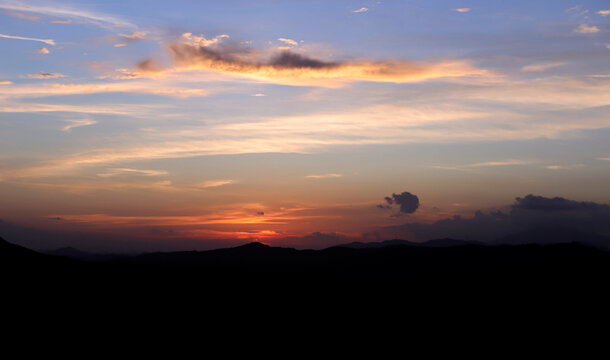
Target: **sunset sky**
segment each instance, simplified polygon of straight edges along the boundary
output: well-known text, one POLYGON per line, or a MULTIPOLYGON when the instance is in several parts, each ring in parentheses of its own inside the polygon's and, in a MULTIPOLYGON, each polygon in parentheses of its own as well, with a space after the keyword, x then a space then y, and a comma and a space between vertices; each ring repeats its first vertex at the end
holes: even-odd
POLYGON ((68 246, 94 251, 139 251, 217 248, 256 240, 275 245, 318 248, 353 241, 371 241, 396 237, 427 241, 424 235, 393 230, 446 222, 520 209, 527 194, 601 204, 610 204, 610 4, 607 0, 473 1, 231 1, 0 1, 0 231, 0 235, 37 248, 68 246), (403 206, 403 192, 416 196, 420 204, 412 211, 403 206))

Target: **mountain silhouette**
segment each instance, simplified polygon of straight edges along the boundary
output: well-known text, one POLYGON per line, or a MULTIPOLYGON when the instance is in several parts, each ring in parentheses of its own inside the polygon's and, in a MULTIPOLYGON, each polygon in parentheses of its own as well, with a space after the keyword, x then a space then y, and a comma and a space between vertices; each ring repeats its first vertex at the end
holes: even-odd
POLYGON ((484 243, 473 241, 468 241, 446 238, 442 239, 435 239, 423 242, 416 242, 398 239, 389 240, 378 242, 369 242, 365 243, 361 242, 355 242, 339 245, 337 246, 356 249, 373 248, 379 248, 391 246, 401 246, 424 247, 448 247, 472 245, 484 245, 484 243))

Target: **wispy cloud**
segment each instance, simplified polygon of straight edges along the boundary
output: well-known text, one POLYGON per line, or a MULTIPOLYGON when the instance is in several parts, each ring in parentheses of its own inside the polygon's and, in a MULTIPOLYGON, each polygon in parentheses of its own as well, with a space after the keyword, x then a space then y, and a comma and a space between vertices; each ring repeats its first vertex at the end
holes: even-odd
POLYGON ((573 31, 577 33, 584 34, 591 34, 600 32, 600 28, 594 25, 581 24, 576 28, 573 31))
POLYGON ((143 31, 136 31, 132 33, 125 33, 117 34, 117 36, 122 43, 126 43, 129 44, 147 40, 147 33, 143 31))
POLYGON ((38 53, 41 54, 46 55, 44 54, 49 54, 50 52, 47 47, 42 47, 38 49, 38 53))
POLYGON ((583 164, 575 164, 571 165, 550 165, 543 167, 549 170, 572 170, 578 168, 580 168, 586 166, 583 164))
POLYGON ((610 10, 600 10, 596 13, 598 14, 605 17, 608 16, 610 16, 610 10))
POLYGON ((202 183, 195 185, 195 187, 200 188, 211 188, 218 187, 226 185, 233 184, 237 182, 236 180, 226 179, 224 180, 214 180, 206 181, 202 183))
MULTIPOLYGON (((0 89, 0 97, 25 98, 68 95, 107 93, 132 93, 147 94, 180 98, 208 96, 210 92, 210 89, 179 87, 172 83, 150 80, 135 80, 130 82, 125 81, 71 84, 56 83, 15 85, 8 89, 0 89)), ((38 74, 30 74, 29 77, 43 79, 50 79, 66 76, 61 74, 40 73, 38 74)))
POLYGON ((9 85, 13 83, 10 81, 4 80, 0 80, 0 85, 9 85))
POLYGON ((505 166, 510 166, 527 165, 532 164, 532 160, 523 160, 509 159, 511 160, 492 161, 476 163, 465 165, 465 167, 484 167, 505 166))
POLYGON ((106 178, 124 176, 132 175, 143 176, 161 176, 168 175, 168 171, 158 170, 149 170, 126 168, 108 168, 105 172, 96 174, 100 177, 106 178))
POLYGON ((62 128, 62 131, 69 132, 74 128, 92 125, 97 123, 97 121, 89 119, 75 119, 73 120, 67 120, 71 123, 62 128))
POLYGON ((71 24, 74 22, 71 20, 52 20, 51 23, 60 24, 71 24))
POLYGON ((17 18, 32 21, 38 21, 42 18, 41 17, 33 14, 28 14, 20 12, 7 10, 3 12, 6 13, 4 14, 17 18))
POLYGON ((362 7, 359 9, 351 11, 354 13, 361 13, 369 11, 369 9, 365 7, 362 7))
POLYGON ((77 19, 98 25, 103 27, 114 26, 135 28, 137 26, 116 16, 107 14, 100 12, 90 11, 82 9, 76 9, 57 4, 49 5, 37 3, 30 3, 26 4, 20 1, 0 0, 0 9, 39 14, 49 16, 72 19, 77 19))
POLYGON ((552 68, 558 67, 564 65, 563 63, 548 63, 544 64, 535 64, 524 66, 521 69, 522 72, 542 72, 552 68))
POLYGON ((56 45, 55 41, 52 39, 43 39, 26 37, 9 35, 4 34, 0 34, 0 38, 14 39, 19 40, 33 41, 45 43, 52 46, 56 45))
POLYGON ((455 9, 454 10, 454 11, 462 13, 470 12, 472 10, 469 8, 457 8, 455 9))
POLYGON ((329 174, 306 175, 307 178, 318 179, 333 178, 337 178, 342 177, 342 174, 331 173, 329 174))
POLYGON ((610 161, 610 157, 607 157, 603 158, 598 158, 598 160, 606 161, 610 161))
POLYGON ((289 45, 294 46, 298 46, 298 42, 292 39, 284 38, 278 38, 278 40, 289 45))
POLYGON ((48 73, 43 72, 39 73, 30 74, 27 76, 31 78, 42 79, 53 79, 66 77, 68 76, 60 73, 48 73))

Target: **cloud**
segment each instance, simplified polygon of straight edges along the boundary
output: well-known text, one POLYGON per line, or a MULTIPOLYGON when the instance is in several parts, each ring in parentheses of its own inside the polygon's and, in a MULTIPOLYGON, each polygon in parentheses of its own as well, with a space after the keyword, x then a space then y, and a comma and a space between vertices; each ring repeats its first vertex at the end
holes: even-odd
POLYGON ((545 64, 535 64, 524 66, 521 69, 522 72, 540 72, 545 71, 552 68, 558 67, 564 65, 563 63, 547 63, 545 64))
POLYGON ((27 76, 31 78, 42 79, 51 79, 67 77, 68 76, 63 74, 57 73, 46 73, 42 72, 40 73, 30 74, 27 76))
POLYGON ((234 43, 222 43, 229 36, 223 35, 208 39, 202 36, 196 37, 189 33, 185 33, 180 40, 169 44, 168 50, 175 66, 170 69, 154 68, 148 65, 154 63, 154 59, 147 59, 136 66, 136 71, 152 75, 175 71, 206 70, 239 77, 244 77, 266 82, 288 85, 338 87, 350 82, 363 81, 400 83, 419 82, 436 79, 472 76, 490 76, 488 71, 475 68, 465 61, 459 60, 421 62, 397 60, 375 61, 331 61, 314 58, 286 50, 269 54, 244 47, 234 43))
POLYGON ((168 171, 156 170, 146 170, 127 168, 108 168, 106 172, 96 174, 100 177, 106 178, 132 175, 145 176, 159 176, 168 175, 168 171))
POLYGON ((19 1, 0 0, 0 9, 4 9, 14 11, 39 14, 49 16, 72 19, 76 19, 97 25, 103 27, 128 27, 133 28, 138 27, 133 24, 118 17, 100 12, 96 12, 80 9, 76 9, 56 4, 50 5, 40 5, 30 3, 26 4, 19 1))
POLYGON ((38 49, 38 53, 41 54, 49 54, 50 52, 46 47, 42 47, 38 49))
POLYGON ((394 205, 395 204, 400 206, 400 212, 408 214, 414 213, 418 208, 420 204, 417 196, 412 194, 408 192, 404 192, 400 194, 393 193, 391 197, 384 197, 385 201, 390 205, 394 205))
POLYGON ((206 181, 202 183, 197 185, 198 188, 211 188, 218 187, 226 185, 233 184, 237 182, 236 180, 226 179, 224 180, 214 180, 206 181))
POLYGON ((67 120, 71 123, 70 124, 63 127, 61 131, 70 132, 72 128, 87 126, 97 124, 97 121, 89 119, 79 119, 77 120, 67 120))
POLYGON ((605 17, 606 16, 610 16, 610 10, 600 10, 596 13, 598 14, 605 17))
POLYGON ((342 177, 342 175, 340 174, 330 173, 332 174, 323 174, 313 175, 309 175, 305 176, 308 178, 317 179, 331 178, 335 178, 342 177))
POLYGON ((121 33, 122 34, 117 34, 117 36, 122 42, 129 43, 134 43, 142 41, 147 40, 147 36, 146 38, 147 33, 142 31, 136 31, 134 32, 129 34, 125 34, 121 33))
POLYGON ((291 39, 285 38, 278 38, 278 40, 292 46, 298 46, 298 45, 297 41, 291 39))
MULTIPOLYGON (((178 87, 173 84, 160 81, 150 80, 138 81, 134 80, 126 82, 108 82, 69 84, 55 83, 17 85, 5 90, 0 89, 0 97, 23 98, 41 97, 65 95, 93 94, 100 93, 131 93, 148 94, 180 98, 207 96, 210 92, 205 89, 198 88, 178 87)), ((37 74, 30 74, 29 77, 43 79, 47 79, 65 77, 65 75, 48 73, 41 73, 37 74)))
POLYGON ((548 198, 541 196, 537 196, 530 194, 522 198, 518 197, 515 199, 515 203, 512 205, 512 209, 545 211, 559 211, 590 210, 594 210, 605 209, 606 211, 610 211, 610 205, 602 205, 592 202, 580 202, 566 199, 560 197, 548 198))
POLYGON ((468 164, 470 165, 465 165, 465 167, 483 167, 504 166, 525 165, 531 164, 532 162, 533 161, 524 160, 510 159, 512 160, 495 161, 491 161, 478 163, 468 164))
POLYGON ((0 38, 14 39, 19 40, 42 42, 52 46, 56 45, 55 41, 52 39, 43 39, 26 37, 1 34, 0 33, 0 38))
POLYGON ((592 25, 582 24, 573 30, 573 31, 577 33, 584 34, 591 34, 600 32, 600 31, 599 27, 592 25))
POLYGON ((583 9, 582 5, 577 5, 575 6, 564 10, 565 13, 570 14, 574 16, 581 16, 585 15, 589 13, 589 10, 587 9, 583 9))
POLYGON ((127 45, 123 43, 118 43, 116 44, 112 45, 115 47, 123 47, 127 45))
POLYGON ((354 13, 361 13, 369 11, 369 9, 365 7, 362 7, 359 9, 351 11, 354 13))
POLYGON ((585 165, 583 164, 576 164, 572 165, 550 165, 543 167, 549 170, 570 170, 582 167, 585 165))
POLYGON ((257 93, 250 96, 257 97, 263 97, 267 96, 263 93, 257 93))
MULTIPOLYGON (((516 198, 514 203, 509 206, 509 212, 494 210, 486 212, 477 210, 471 217, 454 216, 431 223, 414 222, 395 226, 383 227, 364 235, 368 238, 386 239, 399 238, 425 240, 443 238, 454 238, 466 240, 474 240, 491 242, 509 235, 534 230, 544 230, 550 234, 556 235, 557 229, 583 232, 605 234, 610 233, 610 205, 591 202, 574 201, 559 197, 549 198, 530 194, 522 198, 516 198)), ((532 240, 543 242, 556 240, 540 238, 532 240)), ((574 241, 579 239, 570 237, 569 241, 574 241)))
POLYGON ((20 12, 14 11, 10 11, 6 10, 8 11, 4 11, 5 14, 16 18, 23 19, 31 21, 38 21, 42 18, 41 17, 33 14, 28 14, 20 12))
POLYGON ((606 161, 610 161, 610 157, 606 157, 608 158, 598 158, 598 160, 606 161))
POLYGON ((469 8, 456 8, 458 9, 454 9, 454 11, 462 13, 470 12, 471 9, 469 8))
POLYGON ((512 159, 511 160, 489 161, 469 164, 463 165, 435 165, 431 166, 432 168, 449 170, 472 171, 473 168, 492 167, 505 166, 511 166, 528 165, 533 163, 533 161, 512 159))
POLYGON ((1 82, 0 80, 0 85, 9 85, 13 83, 11 81, 3 80, 1 82))
POLYGON ((71 24, 74 22, 71 20, 52 20, 51 23, 60 24, 71 24))

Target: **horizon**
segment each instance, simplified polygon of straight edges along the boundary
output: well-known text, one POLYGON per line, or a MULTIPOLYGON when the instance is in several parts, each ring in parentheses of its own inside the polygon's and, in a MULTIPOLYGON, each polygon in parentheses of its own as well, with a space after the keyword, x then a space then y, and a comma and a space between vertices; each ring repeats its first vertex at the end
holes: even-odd
POLYGON ((36 250, 70 247, 89 252, 138 252, 216 249, 257 241, 274 246, 319 249, 355 241, 366 242, 400 239, 417 242, 445 238, 486 242, 534 229, 558 227, 610 237, 610 5, 603 1, 511 1, 509 5, 482 1, 249 1, 178 1, 170 4, 137 0, 96 2, 0 0, 0 231, 1 238, 36 250))

